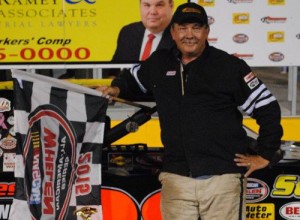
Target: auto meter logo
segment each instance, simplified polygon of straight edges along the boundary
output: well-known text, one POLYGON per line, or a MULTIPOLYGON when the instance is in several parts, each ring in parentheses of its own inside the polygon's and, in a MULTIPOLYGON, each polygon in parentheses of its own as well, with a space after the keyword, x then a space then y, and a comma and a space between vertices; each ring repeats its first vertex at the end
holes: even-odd
POLYGON ((273 61, 274 62, 282 62, 280 61, 284 60, 284 54, 283 54, 280 52, 274 52, 269 55, 269 60, 273 61))
POLYGON ((264 182, 258 179, 252 178, 248 178, 247 181, 246 198, 246 202, 249 203, 254 203, 259 202, 263 200, 269 195, 269 190, 270 192, 268 185, 264 182))
POLYGON ((279 23, 286 23, 287 19, 286 17, 273 17, 268 16, 261 18, 261 21, 264 23, 270 24, 279 23))
POLYGON ((208 25, 211 25, 215 23, 215 19, 211 16, 208 16, 208 25))
POLYGON ((29 115, 28 119, 29 128, 24 145, 24 150, 23 154, 25 158, 25 177, 26 189, 29 199, 29 206, 31 213, 34 218, 39 219, 43 216, 48 219, 64 219, 68 209, 74 179, 76 144, 76 138, 74 130, 72 126, 60 109, 52 105, 42 105, 37 108, 29 115))
POLYGON ((271 31, 267 33, 267 41, 271 43, 275 43, 279 42, 280 43, 284 42, 284 38, 285 34, 283 31, 271 31))
POLYGON ((245 43, 247 42, 249 38, 246 34, 240 33, 233 36, 233 41, 240 44, 245 43))
POLYGON ((233 13, 232 16, 232 20, 233 24, 249 24, 250 22, 250 14, 248 13, 233 13))
POLYGON ((293 202, 286 204, 281 207, 279 211, 281 217, 287 220, 300 220, 300 202, 293 202))

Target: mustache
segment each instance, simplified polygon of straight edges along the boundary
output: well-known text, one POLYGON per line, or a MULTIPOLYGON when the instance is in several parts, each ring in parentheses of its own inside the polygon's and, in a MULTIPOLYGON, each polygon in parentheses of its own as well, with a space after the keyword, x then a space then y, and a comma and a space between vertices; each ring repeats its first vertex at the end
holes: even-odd
POLYGON ((188 43, 190 44, 193 43, 191 44, 196 43, 199 42, 195 39, 189 39, 185 38, 180 41, 183 43, 188 43))

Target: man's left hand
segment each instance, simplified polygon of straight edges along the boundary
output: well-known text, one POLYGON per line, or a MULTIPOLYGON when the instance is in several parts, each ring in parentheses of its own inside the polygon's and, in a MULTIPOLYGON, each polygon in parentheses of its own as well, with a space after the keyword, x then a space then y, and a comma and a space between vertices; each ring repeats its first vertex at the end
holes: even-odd
POLYGON ((247 177, 253 172, 256 170, 262 169, 266 167, 267 167, 270 162, 262 157, 258 155, 251 155, 235 154, 236 158, 235 156, 234 162, 235 161, 237 166, 241 167, 245 167, 248 169, 244 176, 247 177))

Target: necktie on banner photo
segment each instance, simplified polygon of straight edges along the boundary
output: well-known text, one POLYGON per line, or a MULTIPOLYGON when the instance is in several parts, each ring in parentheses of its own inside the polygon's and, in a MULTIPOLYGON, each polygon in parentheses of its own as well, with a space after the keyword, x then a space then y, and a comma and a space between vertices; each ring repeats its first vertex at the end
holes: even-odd
POLYGON ((141 60, 143 61, 147 59, 150 55, 151 54, 152 44, 155 37, 156 36, 152 34, 148 34, 148 40, 145 46, 143 54, 141 60))
POLYGON ((15 167, 16 190, 11 209, 9 219, 76 220, 81 220, 83 215, 78 215, 79 211, 85 210, 83 217, 88 216, 93 220, 102 220, 102 209, 100 197, 101 177, 101 160, 105 121, 108 100, 102 97, 100 92, 64 81, 52 78, 17 70, 13 70, 15 100, 14 105, 15 129, 17 140, 15 167))

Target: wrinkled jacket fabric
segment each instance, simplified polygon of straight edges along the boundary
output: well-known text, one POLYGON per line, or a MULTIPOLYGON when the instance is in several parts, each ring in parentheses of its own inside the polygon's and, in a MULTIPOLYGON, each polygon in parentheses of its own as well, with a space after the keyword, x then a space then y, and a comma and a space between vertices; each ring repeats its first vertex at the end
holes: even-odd
POLYGON ((242 126, 243 117, 241 110, 255 119, 260 126, 259 136, 257 140, 258 148, 258 154, 266 159, 271 160, 275 152, 280 147, 282 132, 282 128, 280 124, 280 108, 275 98, 265 86, 251 71, 250 67, 242 60, 207 44, 205 51, 200 57, 183 67, 180 61, 180 54, 177 49, 157 51, 137 68, 133 68, 132 75, 121 75, 112 82, 112 86, 118 86, 121 91, 120 96, 124 98, 134 97, 135 90, 141 89, 148 93, 153 94, 157 105, 161 129, 161 139, 165 149, 163 165, 163 171, 187 176, 218 175, 229 173, 243 173, 246 169, 236 166, 234 159, 236 153, 245 154, 249 145, 249 140, 242 126))

